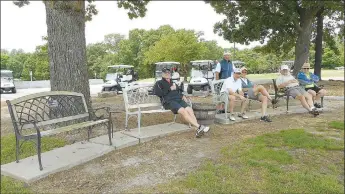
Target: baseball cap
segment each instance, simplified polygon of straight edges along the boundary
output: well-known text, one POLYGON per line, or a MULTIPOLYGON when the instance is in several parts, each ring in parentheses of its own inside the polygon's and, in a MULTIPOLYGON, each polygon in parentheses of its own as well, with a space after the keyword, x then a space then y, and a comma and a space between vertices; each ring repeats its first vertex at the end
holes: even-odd
POLYGON ((281 70, 286 70, 284 69, 288 70, 290 68, 286 65, 282 65, 281 68, 281 70))
POLYGON ((240 70, 242 73, 243 70, 247 70, 247 68, 246 67, 242 67, 240 70))
POLYGON ((241 70, 237 68, 235 68, 234 71, 234 73, 241 73, 241 70))
POLYGON ((170 69, 165 67, 162 69, 163 74, 164 73, 170 72, 170 69))
POLYGON ((225 52, 223 55, 223 56, 230 55, 232 55, 228 52, 225 52))

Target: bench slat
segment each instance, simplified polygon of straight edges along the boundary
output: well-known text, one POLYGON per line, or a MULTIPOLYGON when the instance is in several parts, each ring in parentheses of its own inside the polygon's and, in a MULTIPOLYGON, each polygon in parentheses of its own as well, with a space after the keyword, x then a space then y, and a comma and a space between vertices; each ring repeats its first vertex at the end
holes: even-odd
MULTIPOLYGON (((40 127, 47 125, 54 124, 62 122, 70 121, 73 120, 80 119, 84 118, 89 117, 89 113, 85 113, 83 114, 76 115, 74 116, 66 117, 55 119, 44 121, 39 122, 36 124, 39 128, 40 127)), ((32 124, 24 124, 22 127, 22 129, 25 129, 34 128, 34 125, 32 124)))
MULTIPOLYGON (((41 134, 42 138, 44 136, 49 136, 57 134, 64 132, 71 131, 77 129, 84 128, 108 122, 108 119, 102 119, 104 120, 93 121, 89 121, 81 123, 78 123, 71 125, 59 128, 54 129, 52 130, 42 131, 41 134)), ((32 133, 34 134, 30 134, 30 136, 38 134, 36 133, 32 133)))
POLYGON ((128 108, 131 109, 135 109, 140 107, 140 108, 155 107, 160 107, 163 105, 159 102, 155 103, 151 103, 141 104, 128 105, 128 108))

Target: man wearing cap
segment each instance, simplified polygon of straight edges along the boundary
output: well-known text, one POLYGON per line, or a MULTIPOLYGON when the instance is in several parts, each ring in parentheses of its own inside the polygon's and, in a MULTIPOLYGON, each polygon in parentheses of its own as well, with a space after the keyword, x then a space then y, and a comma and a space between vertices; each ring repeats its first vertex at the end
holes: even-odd
POLYGON ((186 98, 182 93, 177 84, 174 83, 171 79, 171 74, 169 69, 167 68, 163 68, 162 71, 162 79, 156 82, 154 86, 154 94, 161 98, 162 105, 163 105, 165 109, 169 109, 170 110, 175 114, 181 114, 184 119, 189 123, 196 127, 197 127, 196 134, 197 138, 201 137, 204 133, 209 131, 209 127, 208 127, 198 124, 197 120, 195 116, 192 108, 188 106, 186 102, 186 98))
POLYGON ((296 99, 298 99, 301 103, 304 108, 308 110, 310 114, 318 115, 319 113, 316 109, 313 104, 312 96, 308 93, 301 87, 299 85, 298 80, 297 80, 289 73, 289 69, 287 65, 282 65, 281 68, 281 75, 276 79, 276 83, 278 88, 286 88, 289 93, 289 95, 296 99))
POLYGON ((236 120, 234 116, 233 110, 235 105, 235 99, 238 98, 242 101, 241 106, 241 111, 239 115, 238 113, 238 117, 240 117, 244 119, 248 119, 248 118, 245 114, 245 108, 246 108, 248 104, 248 100, 244 95, 243 91, 242 90, 242 84, 240 79, 241 71, 238 69, 234 69, 234 73, 232 77, 228 77, 228 78, 224 80, 224 83, 222 87, 221 92, 225 92, 228 93, 229 103, 229 108, 230 114, 229 118, 232 122, 236 120))
POLYGON ((274 104, 277 102, 275 100, 271 98, 271 97, 264 86, 260 85, 256 85, 248 79, 246 78, 247 74, 247 69, 246 67, 242 67, 241 70, 241 76, 242 90, 243 92, 247 92, 247 95, 249 99, 260 101, 262 104, 261 111, 262 115, 260 119, 262 121, 268 122, 272 122, 268 115, 267 114, 267 103, 269 99, 273 105, 274 104))
POLYGON ((233 73, 234 73, 235 67, 230 60, 230 53, 224 53, 223 58, 217 65, 215 69, 215 76, 216 80, 223 79, 225 79, 229 77, 232 77, 233 73))
POLYGON ((315 107, 317 108, 321 108, 321 104, 319 102, 321 98, 321 97, 325 96, 326 92, 326 90, 316 85, 316 84, 319 80, 319 77, 316 75, 310 72, 309 73, 310 68, 310 64, 308 63, 304 63, 302 67, 302 70, 298 73, 297 77, 300 84, 304 86, 306 91, 310 94, 311 94, 315 103, 314 104, 315 107))

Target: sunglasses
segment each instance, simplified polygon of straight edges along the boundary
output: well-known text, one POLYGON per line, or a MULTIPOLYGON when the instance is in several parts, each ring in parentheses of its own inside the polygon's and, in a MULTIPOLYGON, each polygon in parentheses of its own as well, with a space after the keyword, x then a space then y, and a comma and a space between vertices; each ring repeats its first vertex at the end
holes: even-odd
POLYGON ((237 72, 234 74, 241 74, 241 72, 237 72))
POLYGON ((302 68, 305 69, 309 70, 311 68, 302 68))
POLYGON ((247 73, 247 71, 242 71, 242 73, 247 73))

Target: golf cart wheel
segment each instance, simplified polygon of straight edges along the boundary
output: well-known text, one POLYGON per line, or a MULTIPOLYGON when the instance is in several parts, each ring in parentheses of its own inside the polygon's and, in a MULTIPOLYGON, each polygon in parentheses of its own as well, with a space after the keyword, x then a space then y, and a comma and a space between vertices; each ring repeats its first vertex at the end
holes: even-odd
POLYGON ((203 91, 210 91, 210 86, 208 85, 204 86, 203 87, 203 91))
POLYGON ((193 88, 189 85, 188 84, 187 92, 188 94, 192 94, 193 90, 193 88))
POLYGON ((109 90, 116 93, 117 95, 118 93, 118 89, 115 87, 113 87, 109 90))
POLYGON ((14 89, 13 87, 12 92, 12 93, 16 93, 17 92, 15 87, 14 89))
POLYGON ((5 93, 4 92, 3 88, 2 90, 1 88, 1 94, 5 93))

